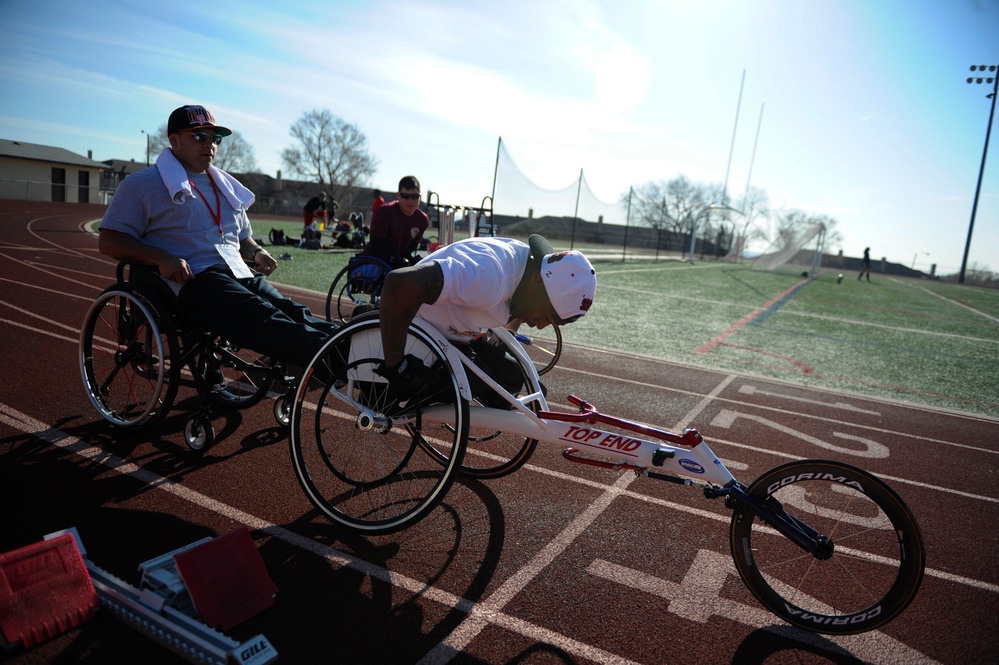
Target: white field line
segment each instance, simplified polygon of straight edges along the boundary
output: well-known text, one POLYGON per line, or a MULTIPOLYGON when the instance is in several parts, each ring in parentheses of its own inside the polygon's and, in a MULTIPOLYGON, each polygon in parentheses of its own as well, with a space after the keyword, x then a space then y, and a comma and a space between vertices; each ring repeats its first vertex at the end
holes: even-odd
POLYGON ((947 297, 921 286, 915 285, 899 280, 891 280, 922 291, 945 301, 949 303, 968 310, 995 323, 999 323, 999 318, 992 316, 970 306, 947 297))
MULTIPOLYGON (((803 317, 845 324, 851 326, 862 326, 916 335, 950 338, 975 342, 999 344, 999 339, 991 339, 936 331, 922 330, 839 317, 781 309, 779 315, 803 317)), ((602 284, 600 288, 604 290, 610 289, 651 296, 663 300, 681 300, 733 308, 742 310, 753 311, 760 308, 756 305, 747 305, 698 297, 673 295, 668 293, 602 284)), ((987 317, 992 318, 976 310, 972 310, 987 317)))

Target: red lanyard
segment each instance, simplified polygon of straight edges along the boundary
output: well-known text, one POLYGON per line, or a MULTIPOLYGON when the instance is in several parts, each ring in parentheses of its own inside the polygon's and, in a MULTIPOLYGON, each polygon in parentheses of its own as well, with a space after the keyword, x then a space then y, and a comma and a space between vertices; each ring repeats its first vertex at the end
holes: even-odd
POLYGON ((221 221, 221 207, 219 191, 210 173, 206 172, 215 194, 216 202, 216 210, 213 211, 207 200, 192 180, 189 177, 189 183, 203 201, 211 216, 219 228, 220 236, 224 237, 221 221))

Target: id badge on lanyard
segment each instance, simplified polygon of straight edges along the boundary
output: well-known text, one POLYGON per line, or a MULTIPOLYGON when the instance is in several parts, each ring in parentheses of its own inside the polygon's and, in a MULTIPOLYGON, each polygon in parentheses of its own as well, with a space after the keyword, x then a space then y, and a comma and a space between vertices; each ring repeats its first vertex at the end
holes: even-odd
POLYGON ((229 267, 236 278, 253 278, 252 274, 239 252, 237 246, 229 245, 224 242, 224 233, 221 221, 221 200, 218 190, 210 173, 207 174, 215 194, 216 207, 214 211, 207 200, 197 187, 193 181, 189 180, 192 187, 203 201, 218 228, 220 235, 220 242, 214 246, 220 255, 229 267))

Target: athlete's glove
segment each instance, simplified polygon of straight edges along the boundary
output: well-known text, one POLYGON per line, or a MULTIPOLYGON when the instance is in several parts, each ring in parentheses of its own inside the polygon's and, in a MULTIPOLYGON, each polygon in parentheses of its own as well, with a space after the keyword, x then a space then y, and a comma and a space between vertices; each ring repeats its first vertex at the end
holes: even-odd
POLYGON ((394 367, 387 367, 383 361, 374 369, 375 373, 387 379, 389 383, 393 400, 397 402, 400 409, 407 409, 414 400, 419 400, 432 392, 438 381, 437 374, 425 365, 423 361, 414 355, 408 354, 394 367))

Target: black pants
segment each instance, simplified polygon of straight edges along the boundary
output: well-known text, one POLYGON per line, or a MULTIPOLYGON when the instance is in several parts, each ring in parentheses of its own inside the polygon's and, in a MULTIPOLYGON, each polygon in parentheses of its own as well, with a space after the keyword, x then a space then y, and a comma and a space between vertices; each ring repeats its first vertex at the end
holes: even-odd
POLYGON ((306 366, 324 343, 338 328, 333 324, 313 316, 309 308, 281 295, 262 275, 238 280, 226 269, 211 268, 202 272, 183 286, 178 297, 183 311, 186 317, 236 345, 299 366, 306 366))
MULTIPOLYGON (((457 346, 466 356, 470 357, 476 366, 480 368, 508 392, 514 395, 523 388, 523 372, 518 362, 507 352, 505 347, 490 334, 474 340, 467 346, 457 346)), ((507 409, 511 408, 510 403, 501 396, 477 376, 470 372, 466 372, 472 393, 485 407, 507 409)))

